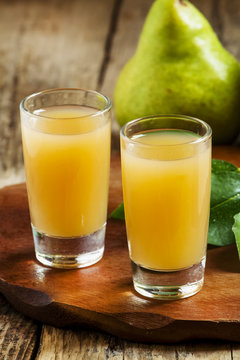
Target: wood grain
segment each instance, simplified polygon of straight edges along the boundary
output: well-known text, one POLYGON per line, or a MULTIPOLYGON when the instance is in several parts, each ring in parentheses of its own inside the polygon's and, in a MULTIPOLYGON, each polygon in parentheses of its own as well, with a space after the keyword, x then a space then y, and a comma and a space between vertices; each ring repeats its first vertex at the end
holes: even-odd
MULTIPOLYGON (((10 302, 20 311, 36 319, 56 326, 87 325, 132 340, 156 342, 168 342, 196 338, 212 338, 234 340, 240 340, 240 318, 239 303, 240 299, 239 282, 240 266, 235 246, 230 246, 209 250, 206 273, 206 279, 204 287, 198 295, 184 300, 172 302, 161 302, 148 299, 139 296, 133 291, 130 264, 128 254, 124 222, 110 220, 107 227, 106 248, 104 259, 94 266, 79 270, 65 271, 44 267, 35 260, 29 219, 26 190, 24 184, 4 188, 0 192, 0 241, 1 245, 0 260, 0 289, 10 302)), ((121 187, 120 164, 119 155, 114 155, 112 159, 109 205, 109 212, 122 201, 121 187)))
MULTIPOLYGON (((41 344, 37 358, 37 360, 45 360, 48 353, 61 355, 61 360, 74 359, 95 360, 99 359, 118 360, 145 360, 176 359, 176 355, 175 346, 155 345, 138 344, 131 342, 118 339, 117 338, 100 333, 91 331, 63 330, 54 328, 46 325, 42 334, 41 344)), ((55 359, 54 357, 49 359, 55 359)))
POLYGON ((0 141, 0 186, 24 180, 24 176, 19 116, 19 103, 26 96, 34 92, 49 88, 62 87, 76 87, 92 89, 97 89, 101 69, 105 54, 105 44, 109 29, 114 1, 110 0, 98 1, 73 0, 69 1, 59 0, 46 2, 38 0, 31 1, 31 7, 28 0, 0 1, 0 87, 1 91, 0 104, 0 122, 1 126, 0 141))
POLYGON ((240 355, 240 344, 231 345, 230 343, 218 342, 213 343, 200 341, 196 343, 181 344, 181 345, 172 344, 166 345, 137 343, 124 340, 108 335, 94 331, 76 330, 65 330, 59 329, 49 326, 44 326, 41 339, 41 343, 36 360, 55 359, 67 360, 68 359, 101 360, 105 359, 112 360, 191 360, 195 359, 202 360, 208 359, 211 360, 238 360, 240 355))
POLYGON ((31 360, 35 353, 35 350, 38 343, 38 336, 39 326, 35 322, 15 311, 11 307, 1 295, 0 298, 0 359, 9 360, 31 360))
POLYGON ((45 360, 48 353, 53 355, 47 359, 56 359, 58 355, 62 360, 67 359, 76 360, 80 359, 91 360, 104 359, 108 359, 112 358, 110 354, 114 354, 114 358, 117 359, 116 354, 116 350, 110 347, 111 343, 110 337, 103 334, 99 333, 84 331, 62 330, 54 328, 50 326, 45 326, 43 332, 42 331, 41 344, 36 359, 39 360, 45 360))
MULTIPOLYGON (((108 61, 108 65, 100 89, 104 93, 108 94, 113 99, 114 90, 117 78, 126 62, 127 62, 134 53, 136 48, 138 39, 146 16, 154 0, 144 1, 146 0, 130 0, 132 1, 122 0, 119 9, 119 13, 116 19, 116 31, 112 35, 111 47, 109 48, 108 61)), ((114 114, 114 107, 113 110, 113 116, 112 129, 114 146, 119 149, 119 127, 114 114)))
POLYGON ((240 344, 234 344, 232 345, 231 346, 231 360, 233 359, 234 360, 240 360, 240 344))
POLYGON ((154 0, 147 1, 143 0, 131 0, 130 2, 126 0, 122 0, 117 20, 116 30, 113 36, 111 48, 109 50, 109 61, 106 73, 100 90, 105 93, 113 95, 116 80, 118 75, 125 64, 135 52, 139 36, 141 32, 144 21, 149 10, 154 0))

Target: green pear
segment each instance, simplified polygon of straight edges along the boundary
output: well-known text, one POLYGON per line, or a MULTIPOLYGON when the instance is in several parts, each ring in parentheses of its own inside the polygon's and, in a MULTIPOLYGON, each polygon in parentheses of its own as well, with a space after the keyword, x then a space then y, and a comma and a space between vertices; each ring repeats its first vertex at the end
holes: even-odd
POLYGON ((240 130, 240 66, 237 60, 224 49, 210 25, 201 13, 187 0, 156 0, 152 6, 145 22, 135 55, 126 64, 119 77, 115 88, 114 101, 117 120, 121 126, 129 121, 143 116, 157 114, 181 114, 196 117, 205 121, 212 127, 214 144, 224 144, 231 143, 236 137, 240 130))

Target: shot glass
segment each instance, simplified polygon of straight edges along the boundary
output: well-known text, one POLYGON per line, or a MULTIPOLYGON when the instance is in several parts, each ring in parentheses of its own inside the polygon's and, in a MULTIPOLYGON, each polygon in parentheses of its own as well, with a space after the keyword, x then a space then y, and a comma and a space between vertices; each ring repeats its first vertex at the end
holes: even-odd
POLYGON ((134 287, 137 292, 145 296, 165 300, 173 300, 190 296, 198 292, 202 287, 204 278, 210 202, 211 161, 211 129, 208 124, 200 120, 186 116, 176 115, 160 115, 146 117, 129 122, 121 130, 121 156, 123 191, 126 225, 130 259, 132 264, 133 280, 134 287))
POLYGON ((33 94, 25 98, 20 105, 22 138, 27 188, 31 221, 36 257, 43 264, 51 267, 64 268, 76 268, 89 266, 100 260, 103 256, 107 213, 110 161, 111 111, 111 103, 109 99, 97 92, 78 89, 52 89, 33 94))

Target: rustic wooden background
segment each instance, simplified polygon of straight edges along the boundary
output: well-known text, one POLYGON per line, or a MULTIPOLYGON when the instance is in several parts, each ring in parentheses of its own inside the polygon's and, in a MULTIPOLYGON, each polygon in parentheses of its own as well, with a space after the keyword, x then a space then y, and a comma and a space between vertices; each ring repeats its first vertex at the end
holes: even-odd
MULTIPOLYGON (((18 107, 22 98, 33 92, 49 88, 62 87, 76 87, 94 89, 104 93, 112 99, 116 78, 124 64, 134 52, 142 25, 153 0, 39 0, 0 0, 0 151, 0 186, 23 181, 24 175, 18 107)), ((205 342, 167 346, 163 345, 147 345, 128 342, 111 336, 81 329, 73 330, 63 330, 37 323, 14 311, 1 296, 0 299, 0 359, 35 359, 39 360, 54 359, 134 359, 143 360, 178 359, 224 359, 235 360, 240 359, 240 345, 231 343, 205 342)), ((193 0, 192 2, 204 13, 211 23, 225 47, 240 60, 240 0, 193 0)), ((118 126, 114 121, 113 128, 113 151, 117 151, 119 142, 118 126)))

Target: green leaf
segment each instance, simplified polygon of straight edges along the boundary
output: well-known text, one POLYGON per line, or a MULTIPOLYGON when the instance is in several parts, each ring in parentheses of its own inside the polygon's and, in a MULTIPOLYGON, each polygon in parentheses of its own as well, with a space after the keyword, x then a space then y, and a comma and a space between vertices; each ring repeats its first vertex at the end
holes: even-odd
POLYGON ((235 171, 223 171, 218 173, 212 172, 211 181, 211 208, 223 202, 239 193, 240 193, 240 173, 235 171))
POLYGON ((235 240, 234 234, 232 228, 234 221, 234 215, 240 212, 240 173, 238 168, 234 165, 226 161, 213 159, 212 162, 211 190, 210 216, 208 238, 208 243, 217 246, 224 246, 233 243, 235 240))
POLYGON ((240 260, 240 213, 239 213, 235 215, 234 218, 235 221, 233 226, 232 229, 235 235, 236 242, 239 258, 240 260))
POLYGON ((224 160, 212 159, 212 172, 216 173, 224 171, 239 171, 238 167, 231 163, 224 160))
POLYGON ((114 219, 124 220, 125 219, 124 208, 124 204, 122 203, 110 214, 109 218, 114 219))
POLYGON ((228 245, 234 242, 235 240, 232 228, 234 221, 234 215, 240 212, 240 194, 237 195, 212 208, 210 212, 210 217, 208 237, 208 243, 214 245, 219 246, 223 246, 228 245))

